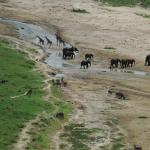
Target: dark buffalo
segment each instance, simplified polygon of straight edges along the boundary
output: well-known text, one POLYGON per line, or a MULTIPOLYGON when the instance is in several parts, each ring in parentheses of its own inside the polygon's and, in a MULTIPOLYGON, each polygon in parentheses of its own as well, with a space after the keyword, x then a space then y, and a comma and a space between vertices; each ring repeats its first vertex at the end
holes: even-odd
POLYGON ((145 66, 150 66, 150 55, 147 55, 145 61, 145 66))

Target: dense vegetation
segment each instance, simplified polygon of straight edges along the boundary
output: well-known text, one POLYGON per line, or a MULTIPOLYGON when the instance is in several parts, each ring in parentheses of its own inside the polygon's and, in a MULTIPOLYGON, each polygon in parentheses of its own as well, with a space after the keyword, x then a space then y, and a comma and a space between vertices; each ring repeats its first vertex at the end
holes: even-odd
POLYGON ((102 2, 106 4, 108 4, 114 6, 128 6, 133 7, 131 6, 139 5, 143 7, 150 7, 150 0, 98 0, 96 1, 102 2))
POLYGON ((16 142, 19 133, 24 126, 24 123, 34 118, 40 113, 44 111, 49 113, 53 111, 54 107, 51 103, 43 101, 42 98, 45 93, 41 90, 43 85, 42 81, 43 79, 42 75, 41 75, 37 73, 32 70, 35 65, 33 61, 27 59, 24 53, 18 51, 13 49, 9 48, 9 43, 6 41, 0 39, 0 80, 8 80, 8 82, 4 84, 0 83, 0 149, 5 150, 11 150, 12 148, 13 143, 16 142), (22 95, 26 92, 32 88, 33 92, 31 96, 28 96, 22 95), (15 96, 16 96, 20 96, 21 97, 11 98, 15 96))

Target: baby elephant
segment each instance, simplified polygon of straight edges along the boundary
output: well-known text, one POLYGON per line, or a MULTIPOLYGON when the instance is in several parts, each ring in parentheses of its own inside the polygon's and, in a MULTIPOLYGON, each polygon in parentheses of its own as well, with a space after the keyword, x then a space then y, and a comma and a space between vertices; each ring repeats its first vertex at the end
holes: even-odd
POLYGON ((120 92, 116 92, 116 98, 125 100, 126 99, 124 94, 120 92))

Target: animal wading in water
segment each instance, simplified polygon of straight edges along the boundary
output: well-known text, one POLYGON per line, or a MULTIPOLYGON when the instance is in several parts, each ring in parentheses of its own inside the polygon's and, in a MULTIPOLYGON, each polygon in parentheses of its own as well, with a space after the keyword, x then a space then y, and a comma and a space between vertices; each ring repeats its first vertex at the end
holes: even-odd
POLYGON ((88 69, 89 66, 91 66, 91 61, 89 60, 85 60, 81 61, 81 68, 80 69, 84 68, 82 69, 88 69))
POLYGON ((150 66, 150 55, 147 55, 145 59, 145 66, 150 66))
POLYGON ((46 36, 45 35, 46 42, 47 40, 47 45, 51 45, 50 46, 52 45, 52 41, 46 36))
POLYGON ((40 45, 44 45, 44 40, 40 37, 38 35, 36 36, 39 40, 40 45))
POLYGON ((71 59, 75 58, 75 53, 73 52, 78 52, 80 51, 76 48, 73 47, 69 48, 63 48, 63 59, 71 59))

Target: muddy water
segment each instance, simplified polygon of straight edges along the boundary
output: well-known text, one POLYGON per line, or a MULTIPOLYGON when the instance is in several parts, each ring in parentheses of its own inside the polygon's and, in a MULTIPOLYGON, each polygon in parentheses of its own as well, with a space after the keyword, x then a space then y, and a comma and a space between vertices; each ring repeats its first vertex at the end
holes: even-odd
MULTIPOLYGON (((57 45, 57 41, 56 39, 55 32, 49 32, 44 29, 41 27, 36 25, 24 23, 14 20, 4 19, 0 18, 0 22, 6 24, 8 24, 14 26, 17 30, 19 34, 19 37, 22 39, 35 44, 40 46, 39 43, 39 42, 36 36, 38 35, 39 36, 46 42, 45 36, 49 38, 52 42, 54 47, 54 49, 59 48, 57 45)), ((50 53, 48 58, 46 59, 46 63, 50 66, 57 68, 68 67, 69 65, 70 64, 66 64, 62 58, 61 55, 57 55, 57 53, 61 53, 61 51, 57 52, 56 53, 56 50, 50 53)), ((46 47, 46 43, 45 46, 40 47, 42 48, 44 52, 49 52, 49 48, 46 47)), ((72 46, 68 43, 65 43, 66 47, 70 47, 72 46)))
MULTIPOLYGON (((37 25, 30 24, 21 22, 14 20, 12 20, 0 18, 0 22, 14 26, 17 30, 21 39, 22 39, 40 46, 39 43, 38 39, 36 38, 37 34, 39 36, 46 42, 45 36, 47 36, 53 43, 53 47, 51 52, 49 49, 46 45, 40 47, 42 48, 44 52, 48 52, 49 54, 45 61, 49 66, 56 68, 62 69, 65 73, 70 74, 77 74, 80 72, 84 73, 83 74, 83 75, 88 74, 88 75, 93 74, 109 73, 110 71, 109 69, 95 68, 94 67, 87 69, 89 70, 85 70, 83 69, 81 72, 80 66, 81 65, 75 65, 71 64, 66 61, 62 59, 62 52, 60 48, 60 47, 57 46, 57 42, 55 34, 55 32, 51 32, 47 31, 41 27, 37 25)), ((150 76, 150 73, 142 71, 125 70, 126 73, 138 75, 143 76, 150 76)), ((65 43, 66 47, 70 47, 72 46, 68 43, 65 43)), ((118 69, 117 72, 120 73, 123 71, 118 69)))

